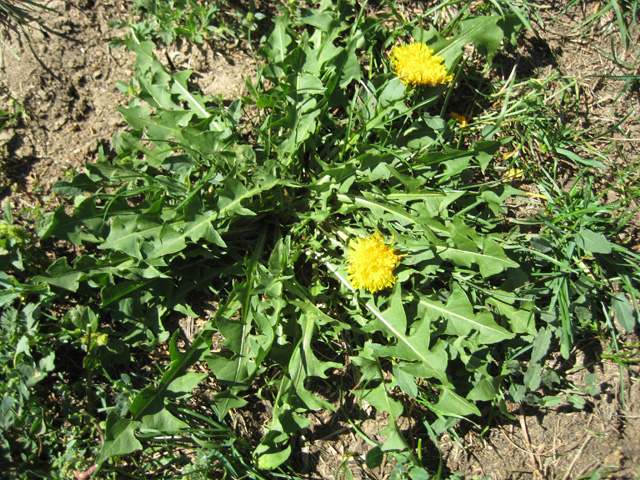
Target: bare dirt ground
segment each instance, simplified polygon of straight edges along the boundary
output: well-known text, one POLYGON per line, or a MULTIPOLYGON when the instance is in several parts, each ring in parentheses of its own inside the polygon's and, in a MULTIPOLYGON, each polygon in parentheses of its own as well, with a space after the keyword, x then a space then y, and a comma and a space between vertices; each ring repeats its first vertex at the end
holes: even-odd
MULTIPOLYGON (((37 13, 24 33, 17 29, 4 31, 3 40, 12 49, 0 48, 0 105, 5 106, 15 101, 24 112, 19 122, 0 132, 2 167, 0 173, 0 197, 11 195, 16 211, 36 207, 51 194, 51 186, 69 171, 96 159, 101 146, 108 149, 112 138, 125 124, 115 107, 127 104, 128 98, 116 88, 117 82, 127 82, 132 78, 135 56, 123 47, 113 48, 109 42, 126 34, 126 29, 115 29, 111 24, 129 17, 127 2, 121 0, 114 2, 99 0, 53 0, 45 4, 52 10, 37 13)), ((174 67, 180 69, 193 68, 199 88, 207 95, 221 95, 225 98, 236 98, 244 85, 243 75, 251 69, 251 59, 244 50, 241 57, 224 49, 201 48, 186 45, 182 48, 159 48, 157 55, 164 61, 170 60, 174 67)))
MULTIPOLYGON (((126 1, 86 0, 53 0, 47 4, 52 9, 31 22, 27 37, 16 30, 3 32, 3 39, 12 49, 0 48, 0 106, 14 101, 25 111, 20 120, 0 133, 0 199, 12 202, 15 213, 44 211, 52 200, 51 185, 70 171, 96 159, 101 146, 108 150, 112 136, 125 126, 115 107, 126 104, 125 95, 116 89, 116 83, 132 78, 134 57, 123 48, 111 48, 108 42, 126 32, 113 29, 109 23, 128 17, 126 1)), ((586 374, 596 375, 600 393, 585 396, 588 407, 580 411, 564 405, 544 410, 511 405, 512 419, 495 419, 490 430, 482 433, 482 426, 461 428, 457 439, 446 435, 439 441, 444 461, 443 474, 463 473, 464 478, 516 479, 575 478, 594 472, 608 478, 640 478, 640 390, 638 358, 626 368, 576 349, 572 364, 556 366, 572 372, 570 378, 577 390, 586 387, 586 374)), ((522 69, 542 78, 555 69, 579 79, 580 106, 585 129, 596 124, 611 127, 625 117, 640 100, 637 85, 620 99, 621 83, 613 77, 630 73, 621 63, 640 65, 615 39, 613 11, 594 26, 590 37, 578 36, 573 29, 603 6, 601 2, 587 0, 559 17, 560 5, 538 10, 544 21, 522 39, 517 55, 522 69)), ((311 428, 301 436, 292 460, 299 472, 311 478, 346 478, 347 468, 354 478, 387 478, 390 467, 368 470, 363 457, 370 448, 342 417, 317 415, 311 428)), ((205 94, 234 98, 243 90, 243 76, 252 70, 252 59, 247 53, 208 45, 159 50, 159 56, 169 58, 176 68, 192 68, 196 73, 197 82, 205 94)), ((599 140, 596 147, 622 169, 638 164, 640 156, 640 131, 636 109, 607 139, 599 140), (609 148, 612 139, 617 140, 617 148, 609 148)), ((408 438, 424 438, 424 459, 436 470, 439 458, 419 422, 414 417, 400 423, 408 438)), ((360 418, 363 432, 374 439, 386 421, 372 412, 370 418, 360 418)), ((259 436, 261 418, 251 418, 246 411, 246 426, 259 436)), ((601 352, 610 348, 593 339, 582 347, 584 352, 593 351, 593 341, 601 352)), ((616 168, 602 174, 602 185, 616 181, 616 168)), ((626 234, 632 241, 640 226, 632 223, 626 234)), ((622 195, 612 188, 610 202, 622 195)), ((619 340, 637 344, 636 337, 619 340)), ((359 408, 348 415, 363 415, 359 408)), ((637 25, 633 37, 640 39, 637 25)))
POLYGON ((85 1, 72 2, 52 1, 48 5, 53 11, 42 13, 42 20, 34 18, 26 31, 27 37, 18 30, 5 31, 5 41, 13 51, 3 48, 2 53, 0 88, 2 104, 7 105, 12 100, 25 110, 20 121, 2 132, 3 163, 2 174, 3 197, 16 190, 24 195, 13 195, 14 207, 19 211, 24 208, 35 207, 50 190, 51 185, 63 176, 67 170, 79 167, 96 156, 100 145, 108 145, 111 138, 124 124, 114 108, 126 102, 125 96, 116 89, 116 80, 127 81, 132 75, 133 57, 122 49, 112 49, 108 43, 118 34, 108 24, 125 13, 121 3, 111 6, 111 2, 96 3, 85 1))

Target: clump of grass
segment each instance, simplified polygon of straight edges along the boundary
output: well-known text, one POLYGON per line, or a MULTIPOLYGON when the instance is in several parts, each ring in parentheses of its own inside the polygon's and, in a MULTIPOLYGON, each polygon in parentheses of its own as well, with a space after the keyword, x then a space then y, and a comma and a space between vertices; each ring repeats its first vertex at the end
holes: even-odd
MULTIPOLYGON (((24 28, 29 26, 30 22, 35 21, 34 13, 43 10, 51 10, 47 6, 42 3, 37 2, 33 0, 0 0, 0 29, 5 33, 10 30, 19 30, 27 36, 29 32, 24 28)), ((18 57, 8 44, 0 37, 1 44, 6 48, 18 59, 18 57)))
MULTIPOLYGON (((574 32, 582 32, 586 35, 594 24, 601 23, 608 17, 613 17, 605 23, 607 23, 606 30, 616 36, 620 41, 624 49, 632 48, 636 53, 640 52, 631 30, 633 25, 637 25, 640 18, 640 7, 637 2, 630 0, 608 0, 602 5, 597 5, 585 20, 574 28, 574 32)), ((565 9, 568 9, 578 3, 576 0, 567 3, 565 9)))
POLYGON ((32 0, 15 0, 11 1, 5 0, 0 0, 0 20, 5 26, 9 26, 11 22, 22 26, 32 19, 30 14, 39 9, 46 8, 43 4, 32 0))

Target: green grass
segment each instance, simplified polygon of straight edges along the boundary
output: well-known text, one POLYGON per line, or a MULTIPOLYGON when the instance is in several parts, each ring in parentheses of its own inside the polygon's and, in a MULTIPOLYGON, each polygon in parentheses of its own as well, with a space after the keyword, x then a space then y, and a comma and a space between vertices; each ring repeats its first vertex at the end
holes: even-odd
POLYGON ((252 32, 258 29, 260 20, 265 18, 264 14, 256 11, 253 1, 248 2, 247 9, 243 9, 239 3, 233 3, 226 0, 218 0, 214 2, 208 2, 200 0, 170 0, 162 2, 157 2, 150 0, 134 0, 131 5, 132 11, 131 18, 115 23, 121 27, 125 26, 130 28, 130 35, 138 40, 147 40, 159 41, 167 45, 173 44, 177 41, 200 44, 217 40, 237 43, 240 38, 251 39, 252 32))
MULTIPOLYGON (((638 50, 637 43, 630 31, 631 26, 637 24, 640 14, 640 8, 637 2, 630 0, 609 0, 603 5, 593 9, 585 20, 574 28, 574 32, 580 32, 586 35, 590 28, 595 24, 599 22, 606 24, 606 30, 620 39, 624 51, 631 47, 637 54, 638 50)), ((571 2, 567 2, 566 10, 577 4, 583 3, 582 0, 575 0, 571 2)))
MULTIPOLYGON (((40 216, 30 237, 6 206, 0 239, 1 405, 0 453, 14 478, 63 478, 95 468, 104 478, 300 478, 304 475, 296 461, 299 435, 311 424, 310 411, 325 410, 335 416, 346 401, 359 406, 346 420, 361 433, 357 412, 369 407, 389 415, 379 444, 368 437, 367 468, 393 462, 392 478, 443 478, 442 466, 424 463, 421 446, 464 424, 491 427, 480 418, 481 406, 495 416, 508 415, 507 402, 546 407, 565 401, 575 409, 583 407, 582 393, 545 362, 555 352, 570 360, 583 337, 595 336, 614 345, 609 357, 624 366, 632 356, 622 339, 637 323, 639 257, 622 230, 635 212, 637 161, 629 163, 602 192, 595 188, 608 159, 593 146, 612 130, 581 131, 575 115, 581 101, 576 79, 555 72, 550 78, 516 78, 490 82, 494 55, 526 28, 535 12, 527 2, 488 1, 471 9, 469 2, 443 2, 411 22, 400 4, 388 1, 375 17, 367 7, 348 1, 281 5, 259 43, 257 72, 246 80, 247 94, 231 102, 205 96, 191 87, 189 71, 174 72, 153 55, 154 41, 200 42, 248 35, 231 18, 250 20, 247 13, 229 10, 226 1, 206 4, 188 0, 180 10, 140 0, 133 5, 130 36, 120 42, 136 54, 136 75, 117 87, 130 97, 129 105, 118 109, 129 126, 113 139, 114 151, 53 187, 60 205, 40 216), (353 289, 344 262, 351 241, 377 231, 404 256, 394 270, 395 284, 375 294, 353 289), (455 80, 439 87, 407 87, 394 75, 387 56, 393 45, 424 40, 440 54, 455 80), (466 127, 451 119, 459 95, 467 95, 474 107, 466 127), (201 328, 188 342, 175 326, 178 318, 196 318, 201 328), (408 438, 395 420, 409 414, 423 427, 417 438, 408 438), (323 391, 322 384, 341 387, 338 399, 323 391), (245 411, 257 424, 243 427, 237 421, 245 411), (470 57, 461 57, 467 43, 476 49, 470 57)), ((636 10, 609 3, 626 23, 636 10)), ((337 478, 353 478, 347 455, 337 478)))

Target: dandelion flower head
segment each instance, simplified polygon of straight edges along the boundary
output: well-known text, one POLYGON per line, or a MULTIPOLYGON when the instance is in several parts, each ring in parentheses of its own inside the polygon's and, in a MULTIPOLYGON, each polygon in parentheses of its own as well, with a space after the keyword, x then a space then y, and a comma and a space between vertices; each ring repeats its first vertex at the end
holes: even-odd
POLYGON ((364 288, 372 294, 391 286, 397 281, 392 271, 403 256, 396 254, 397 250, 386 244, 380 233, 376 231, 374 235, 350 241, 347 261, 348 265, 346 269, 351 285, 356 289, 364 288))
POLYGON ((465 116, 451 111, 450 116, 458 122, 461 126, 463 128, 468 126, 468 122, 465 116))
POLYGON ((454 75, 447 75, 447 71, 442 57, 434 54, 434 50, 430 48, 424 43, 419 42, 415 42, 408 45, 394 47, 390 59, 393 65, 394 72, 403 84, 436 86, 447 83, 453 79, 454 75))

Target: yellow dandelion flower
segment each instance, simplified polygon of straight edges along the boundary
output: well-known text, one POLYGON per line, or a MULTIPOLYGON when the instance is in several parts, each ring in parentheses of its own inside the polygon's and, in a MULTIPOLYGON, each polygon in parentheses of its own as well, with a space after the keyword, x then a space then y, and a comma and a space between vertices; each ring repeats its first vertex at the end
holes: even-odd
POLYGON ((468 124, 468 122, 465 116, 451 111, 450 116, 454 119, 460 124, 462 128, 466 127, 468 124))
POLYGON ((442 57, 434 54, 434 50, 428 47, 425 43, 417 42, 407 45, 394 47, 393 51, 390 58, 394 68, 394 72, 403 84, 435 86, 447 83, 454 78, 453 74, 447 75, 447 71, 442 57))
POLYGON ((504 176, 503 181, 508 181, 512 179, 519 180, 521 180, 524 176, 524 170, 515 168, 511 168, 505 172, 504 176))
POLYGON ((374 235, 353 240, 349 244, 350 249, 347 253, 347 271, 351 285, 356 289, 364 288, 373 293, 394 285, 396 278, 392 272, 396 265, 404 255, 397 255, 397 250, 386 244, 377 230, 374 235))

